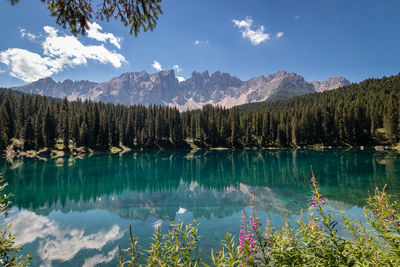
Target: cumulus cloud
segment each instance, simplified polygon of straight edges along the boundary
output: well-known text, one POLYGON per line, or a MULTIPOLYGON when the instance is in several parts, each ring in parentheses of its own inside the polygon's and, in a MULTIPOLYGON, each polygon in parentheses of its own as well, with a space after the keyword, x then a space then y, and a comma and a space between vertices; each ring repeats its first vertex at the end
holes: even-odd
POLYGON ((0 61, 9 67, 10 75, 14 77, 22 80, 26 82, 32 82, 41 78, 47 77, 59 71, 52 65, 52 59, 47 57, 42 57, 38 54, 24 49, 12 48, 7 50, 0 52, 0 61))
MULTIPOLYGON (((183 71, 183 69, 178 65, 174 65, 173 68, 176 73, 179 73, 183 71)), ((181 76, 176 76, 177 80, 178 78, 179 83, 185 81, 185 78, 181 76)))
MULTIPOLYGON (((253 27, 253 22, 255 21, 249 17, 248 17, 244 20, 238 20, 234 19, 233 22, 236 28, 237 26, 242 33, 242 37, 249 40, 255 46, 256 46, 267 40, 271 39, 271 38, 270 34, 265 32, 265 29, 263 25, 257 28, 253 27)), ((280 34, 280 37, 284 34, 281 32, 276 35, 280 34)))
POLYGON ((278 39, 280 38, 285 34, 283 32, 278 32, 276 35, 277 40, 278 39))
POLYGON ((15 241, 19 244, 33 243, 36 239, 39 239, 38 256, 50 266, 52 261, 68 261, 75 257, 81 250, 88 249, 95 249, 100 250, 109 242, 115 241, 119 239, 123 236, 123 233, 118 225, 114 225, 108 230, 102 230, 96 233, 90 234, 86 234, 84 230, 73 228, 63 228, 56 222, 44 216, 38 215, 31 211, 22 211, 6 219, 6 223, 12 222, 12 230, 19 233, 18 234, 15 241))
POLYGON ((44 26, 43 28, 45 32, 52 36, 57 35, 58 31, 58 30, 50 26, 44 26))
POLYGON ((104 64, 108 63, 112 65, 117 68, 121 67, 122 63, 126 61, 124 57, 118 53, 112 52, 107 49, 102 45, 90 45, 86 46, 81 43, 75 36, 58 36, 56 31, 53 27, 52 29, 48 30, 49 35, 46 39, 42 46, 44 51, 44 55, 48 56, 55 59, 57 64, 58 63, 61 65, 79 65, 86 64, 88 59, 94 60, 104 64))
MULTIPOLYGON (((154 61, 152 65, 153 68, 157 71, 162 71, 163 69, 163 68, 160 62, 156 61, 154 61)), ((183 70, 179 65, 175 64, 172 68, 175 72, 175 73, 179 73, 183 71, 183 70)), ((181 76, 176 76, 176 78, 177 78, 179 82, 181 82, 185 80, 185 78, 181 76)))
POLYGON ((121 67, 122 63, 127 62, 125 58, 120 54, 110 51, 102 45, 83 45, 75 36, 65 35, 61 36, 55 28, 46 25, 43 29, 47 35, 46 39, 42 42, 43 56, 24 49, 12 48, 0 52, 0 62, 6 65, 9 69, 10 75, 26 82, 32 82, 42 78, 48 77, 62 70, 67 67, 73 67, 87 64, 88 60, 92 60, 104 64, 110 64, 116 68, 121 67))
POLYGON ((176 76, 177 80, 178 78, 179 83, 185 81, 185 78, 181 76, 176 76))
POLYGON ((87 31, 88 37, 94 39, 98 41, 105 42, 109 41, 112 44, 119 49, 121 48, 120 44, 121 38, 115 36, 111 33, 101 33, 102 27, 98 24, 94 22, 89 25, 90 29, 87 31))
POLYGON ((157 71, 161 71, 162 70, 162 66, 161 65, 158 61, 154 61, 152 65, 153 68, 157 71))
POLYGON ((233 22, 236 27, 238 27, 242 34, 242 37, 250 40, 251 43, 256 46, 265 41, 270 39, 270 35, 267 33, 265 33, 265 30, 263 25, 258 28, 258 29, 254 30, 252 29, 253 21, 251 18, 248 17, 244 20, 235 20, 234 18, 233 22))
POLYGON ((21 30, 20 28, 21 37, 24 38, 26 37, 27 38, 32 41, 33 41, 37 38, 39 37, 34 34, 26 31, 26 29, 22 28, 21 30))
POLYGON ((184 70, 178 65, 174 65, 173 68, 176 73, 182 72, 184 70))

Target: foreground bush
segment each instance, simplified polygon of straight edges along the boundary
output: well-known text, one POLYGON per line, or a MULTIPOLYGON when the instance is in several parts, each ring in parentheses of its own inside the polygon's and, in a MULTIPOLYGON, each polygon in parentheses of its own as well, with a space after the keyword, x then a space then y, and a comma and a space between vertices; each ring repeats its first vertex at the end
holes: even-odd
MULTIPOLYGON (((370 195, 365 208, 365 216, 368 222, 367 227, 358 221, 351 220, 342 213, 337 214, 325 208, 325 201, 313 173, 311 180, 311 205, 306 215, 300 214, 296 230, 290 227, 288 221, 278 231, 274 231, 268 219, 264 228, 255 212, 252 197, 250 201, 250 214, 246 214, 244 208, 238 244, 236 244, 231 234, 227 233, 219 251, 211 253, 211 262, 216 266, 331 266, 400 266, 400 227, 399 206, 384 189, 380 191, 376 189, 374 195, 370 195), (345 238, 337 234, 338 222, 342 224, 350 237, 345 238), (336 220, 338 214, 340 220, 336 220)), ((199 249, 197 245, 198 239, 197 229, 199 224, 195 220, 194 224, 172 224, 172 229, 164 236, 159 229, 155 232, 150 250, 144 251, 138 248, 137 239, 133 238, 131 230, 130 248, 126 250, 120 250, 120 266, 140 266, 140 263, 150 266, 196 266, 200 265, 208 266, 198 256, 199 249)))
POLYGON ((10 203, 9 199, 11 195, 2 194, 2 192, 7 185, 7 183, 3 183, 2 177, 0 177, 0 219, 1 217, 0 226, 0 266, 27 266, 31 259, 31 255, 24 257, 18 254, 22 248, 15 243, 15 235, 10 232, 11 225, 8 225, 3 222, 3 218, 7 216, 10 211, 10 203))

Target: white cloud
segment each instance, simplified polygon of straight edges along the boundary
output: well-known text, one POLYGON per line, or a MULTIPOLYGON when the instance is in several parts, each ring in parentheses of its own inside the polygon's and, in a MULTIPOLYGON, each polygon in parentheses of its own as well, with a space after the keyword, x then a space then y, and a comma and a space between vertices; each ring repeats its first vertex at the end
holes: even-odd
MULTIPOLYGON (((163 70, 162 66, 158 61, 154 61, 152 65, 153 68, 157 71, 161 71, 163 70)), ((184 70, 178 65, 173 65, 173 67, 172 67, 176 74, 177 73, 181 72, 184 70)), ((179 82, 181 82, 185 80, 185 78, 181 76, 176 76, 176 78, 177 78, 179 82)))
POLYGON ((182 72, 184 70, 178 65, 174 65, 173 68, 174 69, 176 73, 182 72))
POLYGON ((300 19, 300 16, 296 15, 293 17, 296 19, 300 19))
POLYGON ((153 68, 157 71, 161 71, 162 70, 162 66, 161 65, 158 61, 154 61, 152 65, 153 68))
POLYGON ((121 48, 120 44, 121 38, 115 36, 111 33, 102 33, 98 31, 100 30, 101 32, 102 28, 99 24, 98 24, 94 22, 89 25, 90 29, 87 31, 88 37, 102 42, 107 42, 107 40, 112 44, 119 49, 121 48))
POLYGON ((54 28, 50 26, 44 26, 43 28, 46 33, 51 36, 56 36, 58 32, 59 31, 54 28))
POLYGON ((94 60, 104 64, 108 63, 112 64, 115 68, 121 67, 122 63, 126 61, 124 57, 117 53, 108 51, 103 45, 95 46, 97 45, 90 45, 86 46, 81 43, 75 36, 58 36, 57 32, 54 28, 48 33, 50 34, 42 45, 44 51, 44 55, 48 56, 55 59, 59 64, 76 65, 86 64, 88 59, 94 60))
POLYGON ((209 43, 209 41, 207 40, 203 41, 199 40, 195 40, 194 43, 196 45, 208 45, 209 43))
POLYGON ((285 34, 283 32, 278 32, 276 35, 277 40, 278 39, 280 38, 285 34))
POLYGON ((44 58, 37 54, 24 49, 13 48, 0 52, 0 61, 10 68, 10 75, 14 77, 22 80, 26 82, 32 82, 41 78, 47 77, 57 72, 52 65, 52 59, 45 57, 44 58))
POLYGON ((110 251, 109 251, 107 255, 98 254, 92 257, 85 259, 85 261, 82 267, 93 267, 103 263, 108 263, 112 261, 116 256, 118 251, 118 247, 117 247, 110 251))
POLYGON ((238 27, 242 34, 242 37, 250 40, 251 43, 256 46, 265 41, 271 39, 269 34, 265 32, 264 26, 263 25, 259 27, 255 30, 251 29, 253 24, 253 20, 248 17, 244 20, 235 20, 234 18, 233 22, 236 27, 238 27))
POLYGON ((21 30, 20 28, 21 37, 24 38, 26 37, 27 38, 31 41, 34 41, 38 36, 35 35, 35 34, 27 32, 26 29, 22 28, 21 30))
POLYGON ((39 238, 38 254, 40 258, 50 266, 52 261, 68 261, 75 257, 81 250, 90 249, 94 249, 101 250, 107 243, 115 241, 119 239, 123 236, 123 233, 118 225, 113 225, 108 231, 102 230, 96 233, 86 235, 84 230, 73 228, 63 228, 55 221, 51 220, 44 216, 38 215, 31 211, 22 211, 6 219, 6 223, 12 223, 12 230, 18 233, 16 240, 17 243, 22 245, 33 242, 39 238))
POLYGON ((86 65, 88 60, 92 60, 104 64, 109 64, 118 69, 126 60, 122 55, 115 52, 111 52, 102 45, 84 45, 74 36, 65 35, 63 36, 58 35, 58 31, 54 28, 49 26, 45 26, 44 30, 48 35, 42 44, 43 52, 43 56, 24 49, 12 48, 0 52, 0 61, 8 67, 10 71, 10 75, 26 82, 32 82, 42 78, 48 77, 63 70, 66 67, 73 67, 81 65, 86 65))
POLYGON ((178 211, 177 210, 177 214, 182 214, 186 212, 187 210, 187 209, 180 207, 178 211))
POLYGON ((163 222, 164 221, 160 219, 156 221, 153 223, 153 228, 157 229, 161 227, 163 222))

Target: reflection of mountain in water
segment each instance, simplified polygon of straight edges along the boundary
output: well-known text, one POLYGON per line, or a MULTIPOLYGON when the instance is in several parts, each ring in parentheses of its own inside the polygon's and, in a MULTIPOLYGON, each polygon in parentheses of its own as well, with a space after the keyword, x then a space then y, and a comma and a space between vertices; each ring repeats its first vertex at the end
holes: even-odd
POLYGON ((75 161, 72 167, 68 160, 62 162, 22 159, 19 167, 12 170, 6 162, 2 163, 9 185, 8 190, 15 194, 13 201, 19 207, 33 209, 44 215, 54 209, 66 211, 86 210, 96 208, 106 209, 127 218, 145 218, 149 216, 160 218, 174 218, 179 207, 183 207, 193 212, 195 217, 215 215, 219 218, 240 210, 242 203, 248 203, 250 187, 255 197, 255 202, 258 209, 281 214, 285 211, 289 213, 296 212, 304 205, 309 193, 310 166, 312 164, 325 196, 330 199, 336 199, 354 205, 363 205, 368 191, 388 183, 392 192, 400 192, 399 182, 395 175, 399 173, 399 166, 396 162, 396 156, 372 151, 359 151, 329 150, 321 151, 299 150, 236 151, 200 151, 188 154, 188 151, 168 151, 129 153, 121 155, 100 155, 75 161))
POLYGON ((259 187, 252 187, 241 184, 238 188, 232 187, 228 188, 224 191, 210 190, 202 188, 195 182, 188 185, 181 183, 175 191, 147 192, 134 192, 127 190, 118 194, 104 195, 95 199, 87 201, 80 201, 68 200, 65 204, 57 203, 48 206, 46 205, 34 211, 39 214, 47 215, 54 210, 61 210, 65 212, 72 211, 84 211, 98 208, 111 211, 123 218, 132 219, 139 219, 143 220, 149 217, 165 220, 174 220, 179 209, 183 208, 192 212, 193 216, 197 218, 202 216, 209 218, 212 214, 218 218, 229 216, 240 210, 242 204, 248 205, 251 191, 254 197, 254 203, 257 210, 266 211, 277 214, 298 214, 299 210, 304 207, 306 200, 303 195, 296 194, 292 194, 288 192, 272 192, 269 188, 259 187), (299 198, 303 201, 294 201, 299 198))

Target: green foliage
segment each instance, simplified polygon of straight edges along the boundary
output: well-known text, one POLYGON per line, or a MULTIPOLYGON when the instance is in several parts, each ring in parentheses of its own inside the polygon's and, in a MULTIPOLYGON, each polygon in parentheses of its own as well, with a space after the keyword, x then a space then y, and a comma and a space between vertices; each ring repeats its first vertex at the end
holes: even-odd
MULTIPOLYGON (((93 18, 108 21, 112 18, 116 20, 120 20, 125 26, 129 26, 129 33, 137 35, 140 31, 153 30, 156 26, 159 16, 162 12, 160 4, 161 0, 103 0, 102 3, 94 3, 90 0, 73 0, 69 1, 61 0, 40 0, 46 4, 51 15, 56 18, 56 23, 66 28, 68 26, 72 33, 76 35, 80 33, 84 34, 90 28, 90 23, 93 18)), ((19 0, 10 0, 11 4, 13 5, 19 2, 19 0)))
MULTIPOLYGON (((1 221, 0 224, 0 262, 1 266, 27 266, 31 259, 31 253, 25 257, 18 255, 21 249, 22 248, 15 243, 15 235, 10 232, 10 226, 1 221)), ((7 194, 2 195, 1 193, 7 185, 0 176, 0 216, 2 220, 9 214, 10 210, 10 203, 9 198, 13 195, 7 194)))
POLYGON ((40 96, 21 94, 11 91, 0 90, 0 125, 6 125, 0 128, 0 148, 6 148, 12 138, 25 138, 26 149, 40 149, 44 146, 51 148, 58 139, 62 139, 66 150, 71 139, 77 145, 99 150, 105 150, 122 145, 133 149, 150 148, 173 148, 188 147, 190 142, 200 147, 223 147, 236 148, 271 147, 342 146, 394 145, 400 140, 400 75, 387 78, 367 80, 363 82, 327 92, 303 95, 284 101, 256 103, 228 109, 206 105, 200 110, 180 112, 175 108, 152 105, 146 107, 141 105, 125 106, 77 100, 72 102, 40 96))
MULTIPOLYGON (((343 213, 337 214, 326 207, 324 198, 313 173, 311 180, 311 204, 306 216, 300 215, 297 224, 297 229, 293 229, 285 218, 285 225, 275 232, 268 219, 264 230, 256 214, 251 197, 250 204, 250 214, 247 215, 244 208, 239 239, 237 246, 231 234, 227 233, 219 251, 212 251, 210 259, 214 266, 400 266, 400 210, 397 202, 391 200, 391 196, 385 192, 385 187, 382 192, 376 189, 374 196, 370 196, 365 209, 365 216, 370 224, 366 228, 361 222, 349 219, 343 213), (338 234, 338 226, 339 222, 350 236, 346 238, 342 234, 338 234)), ((205 266, 209 266, 195 256, 198 251, 196 244, 197 240, 197 221, 194 225, 172 224, 172 228, 167 235, 162 235, 160 229, 155 232, 150 250, 141 254, 147 266, 195 266, 200 263, 205 266)), ((137 240, 131 237, 131 248, 127 251, 137 251, 137 240)), ((123 263, 139 266, 135 256, 131 260, 123 263)))
POLYGON ((164 236, 159 228, 154 232, 153 241, 149 250, 141 250, 138 246, 137 239, 132 236, 132 231, 130 228, 130 248, 123 250, 120 249, 120 257, 119 266, 140 266, 139 261, 145 262, 145 266, 180 266, 185 267, 198 266, 200 262, 200 258, 198 256, 199 248, 197 244, 199 238, 198 235, 198 224, 195 220, 193 224, 178 224, 174 222, 171 225, 172 228, 164 236), (130 257, 126 260, 126 254, 130 257))

